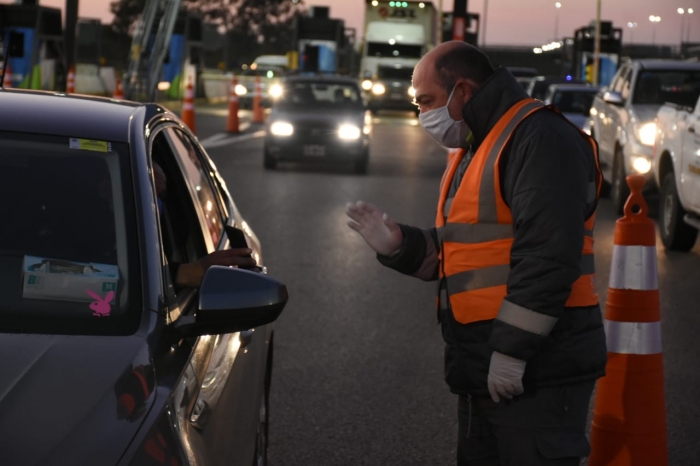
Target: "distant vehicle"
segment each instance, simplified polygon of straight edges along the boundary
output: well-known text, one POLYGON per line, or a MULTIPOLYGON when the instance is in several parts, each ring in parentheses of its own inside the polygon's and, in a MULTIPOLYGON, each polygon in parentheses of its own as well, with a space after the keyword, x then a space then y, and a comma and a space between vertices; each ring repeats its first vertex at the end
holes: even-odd
POLYGON ((656 137, 654 147, 654 177, 661 190, 659 213, 659 220, 662 243, 670 250, 688 251, 695 245, 700 225, 700 70, 690 76, 685 85, 678 89, 678 100, 690 100, 694 96, 697 100, 694 107, 675 104, 665 104, 659 109, 656 120, 656 137))
POLYGON ((278 92, 280 80, 285 74, 285 69, 279 66, 262 65, 258 66, 255 63, 248 68, 237 74, 238 83, 235 89, 236 94, 239 96, 239 101, 242 108, 252 108, 255 88, 256 76, 260 76, 261 96, 261 104, 266 107, 270 106, 272 102, 271 92, 273 93, 278 92))
POLYGON ((256 58, 253 63, 258 67, 270 66, 273 67, 286 68, 288 64, 288 58, 284 55, 261 55, 256 58))
POLYGON ((582 84, 556 84, 550 86, 545 96, 544 101, 547 105, 552 105, 560 110, 564 116, 581 129, 583 129, 588 119, 590 110, 595 96, 599 92, 599 87, 582 84))
POLYGON ((371 80, 363 80, 362 85, 363 89, 367 91, 367 98, 370 111, 374 114, 380 110, 404 110, 412 111, 418 116, 419 110, 413 102, 415 92, 412 86, 412 81, 413 67, 402 67, 398 65, 392 66, 382 66, 378 67, 377 76, 371 80))
POLYGON ((658 186, 652 170, 652 154, 657 132, 655 120, 658 111, 666 101, 684 106, 693 106, 695 102, 695 94, 686 90, 696 84, 700 63, 696 62, 665 60, 636 60, 625 64, 620 68, 607 89, 596 96, 590 114, 590 132, 599 143, 601 168, 606 182, 606 191, 610 191, 617 212, 621 213, 629 193, 625 179, 628 174, 637 173, 647 176, 646 192, 654 192, 658 186))
POLYGON ((514 67, 508 66, 507 68, 515 78, 517 82, 518 82, 522 85, 524 89, 528 89, 527 88, 534 77, 538 76, 538 70, 534 68, 524 67, 514 67))
POLYGON ((411 89, 405 85, 406 79, 422 56, 434 46, 436 41, 436 14, 432 3, 428 1, 420 1, 398 2, 382 0, 365 0, 364 40, 360 65, 360 78, 374 111, 398 107, 413 110, 410 106, 413 96, 407 92, 411 89), (396 83, 396 94, 385 84, 386 79, 396 83))
POLYGON ((538 77, 531 78, 528 85, 527 92, 533 99, 544 100, 545 96, 550 85, 557 84, 563 84, 567 83, 574 84, 586 84, 586 82, 579 79, 568 76, 563 77, 559 76, 536 76, 538 77))
POLYGON ((264 168, 273 169, 281 161, 318 162, 331 161, 341 163, 351 163, 356 173, 366 173, 369 160, 369 136, 371 131, 372 119, 364 100, 356 79, 337 77, 311 76, 296 76, 283 79, 281 96, 274 102, 271 113, 267 122, 264 144, 264 168))
POLYGON ((221 176, 196 138, 174 114, 157 105, 92 97, 0 88, 0 217, 4 221, 0 234, 0 352, 0 432, 1 463, 8 465, 177 465, 206 464, 267 465, 268 406, 274 335, 272 325, 287 301, 285 286, 259 272, 220 266, 209 267, 199 285, 177 283, 178 264, 192 263, 215 251, 230 248, 225 226, 236 227, 262 266, 259 241, 240 214, 221 176))

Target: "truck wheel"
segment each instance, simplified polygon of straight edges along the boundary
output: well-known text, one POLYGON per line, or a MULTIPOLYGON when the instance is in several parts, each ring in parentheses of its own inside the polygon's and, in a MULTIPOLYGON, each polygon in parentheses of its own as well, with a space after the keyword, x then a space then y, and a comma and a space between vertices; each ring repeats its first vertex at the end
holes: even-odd
POLYGON ((264 153, 264 159, 263 164, 265 169, 275 169, 277 164, 277 161, 271 156, 267 150, 265 150, 264 153))
POLYGON ((674 173, 670 171, 663 179, 661 189, 661 193, 659 207, 659 216, 661 236, 662 241, 665 247, 670 250, 683 251, 688 251, 693 248, 697 238, 698 230, 689 225, 684 222, 683 218, 686 212, 680 203, 678 196, 674 173))
POLYGON ((629 188, 627 184, 623 156, 620 149, 617 149, 614 159, 613 167, 613 171, 611 183, 611 194, 614 207, 616 214, 621 215, 624 211, 624 206, 630 194, 629 188))

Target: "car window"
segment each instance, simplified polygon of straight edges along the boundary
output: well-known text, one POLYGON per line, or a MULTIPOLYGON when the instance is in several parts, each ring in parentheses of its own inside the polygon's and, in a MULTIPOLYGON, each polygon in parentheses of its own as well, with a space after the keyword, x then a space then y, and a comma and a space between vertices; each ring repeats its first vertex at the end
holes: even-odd
POLYGON ((615 82, 614 87, 611 89, 616 92, 621 93, 625 85, 629 86, 629 78, 630 70, 628 67, 623 69, 615 82))
POLYGON ((299 105, 350 106, 362 104, 362 100, 361 95, 357 86, 353 84, 337 83, 293 82, 285 84, 282 96, 277 103, 284 105, 299 105))
POLYGON ((596 92, 594 91, 557 91, 552 98, 552 105, 556 107, 563 113, 575 113, 588 115, 596 92))
POLYGON ((407 81, 411 81, 413 73, 413 68, 409 67, 398 67, 400 68, 393 67, 379 66, 377 72, 377 77, 380 79, 386 79, 391 80, 391 79, 407 81))
POLYGON ((667 102, 689 107, 693 107, 700 96, 700 71, 696 70, 642 70, 638 75, 633 98, 633 104, 653 104, 660 105, 667 102))
POLYGON ((193 199, 199 204, 200 212, 207 235, 211 242, 209 250, 215 249, 222 237, 226 216, 220 203, 220 199, 209 177, 209 170, 206 164, 187 135, 178 129, 168 128, 165 132, 173 148, 182 171, 188 182, 188 186, 193 199))
POLYGON ((258 75, 261 77, 269 78, 269 79, 282 77, 283 71, 281 68, 269 67, 261 67, 259 66, 254 69, 249 68, 241 73, 242 76, 254 76, 258 75))
POLYGON ((75 138, 0 132, 0 194, 3 199, 0 210, 3 226, 0 230, 0 294, 0 330, 33 333, 72 334, 130 334, 139 325, 141 309, 138 246, 128 144, 75 138))

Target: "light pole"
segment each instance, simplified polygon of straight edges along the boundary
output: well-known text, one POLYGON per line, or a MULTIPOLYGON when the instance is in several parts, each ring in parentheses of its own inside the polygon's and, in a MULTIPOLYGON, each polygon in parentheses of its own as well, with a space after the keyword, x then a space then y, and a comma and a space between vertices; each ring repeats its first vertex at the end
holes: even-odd
POLYGON ((633 36, 634 30, 637 26, 638 28, 638 23, 634 22, 628 22, 627 25, 630 30, 630 43, 634 42, 633 41, 633 36))
POLYGON ((686 11, 688 15, 687 21, 686 34, 686 42, 690 43, 690 31, 692 23, 692 18, 691 16, 694 12, 693 8, 688 8, 686 11))
POLYGON ((677 12, 681 17, 680 34, 681 40, 680 39, 681 49, 684 40, 684 15, 685 11, 683 8, 679 8, 678 7, 677 12))
POLYGON ((562 5, 559 1, 555 3, 556 12, 555 19, 554 36, 553 40, 558 42, 558 36, 559 16, 559 10, 561 9, 562 5))
POLYGON ((488 0, 484 0, 483 12, 482 29, 482 35, 481 48, 485 47, 486 43, 486 34, 487 20, 488 4, 488 0))
POLYGON ((652 33, 652 45, 656 44, 655 43, 655 38, 656 24, 660 22, 662 17, 658 16, 652 15, 648 17, 651 23, 652 21, 652 28, 653 26, 652 33))

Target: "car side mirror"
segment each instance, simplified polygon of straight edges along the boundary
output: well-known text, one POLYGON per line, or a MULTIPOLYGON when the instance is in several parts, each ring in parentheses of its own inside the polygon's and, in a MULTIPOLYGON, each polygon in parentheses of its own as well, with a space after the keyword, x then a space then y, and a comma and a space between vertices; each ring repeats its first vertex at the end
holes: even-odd
POLYGON ((603 99, 605 102, 613 105, 620 106, 624 104, 624 100, 619 92, 613 91, 604 92, 603 99))
POLYGON ((195 316, 182 316, 173 325, 174 337, 178 340, 185 337, 231 333, 246 330, 274 322, 280 315, 288 300, 288 294, 286 286, 280 282, 263 274, 241 269, 222 266, 212 266, 207 271, 200 286, 198 311, 195 316))

